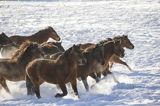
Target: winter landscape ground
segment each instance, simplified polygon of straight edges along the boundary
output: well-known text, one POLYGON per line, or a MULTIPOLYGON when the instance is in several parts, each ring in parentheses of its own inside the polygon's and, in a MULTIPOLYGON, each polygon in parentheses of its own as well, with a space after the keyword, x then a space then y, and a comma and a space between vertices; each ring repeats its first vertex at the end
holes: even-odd
POLYGON ((85 1, 85 0, 77 2, 70 0, 70 2, 63 1, 40 1, 0 1, 0 32, 5 32, 9 36, 16 34, 21 35, 30 35, 45 27, 50 26, 54 27, 54 28, 62 39, 62 45, 66 49, 75 44, 91 42, 95 43, 108 37, 113 37, 117 35, 127 34, 135 46, 135 50, 129 50, 125 49, 126 56, 122 59, 127 62, 134 71, 130 71, 124 66, 117 64, 113 65, 112 71, 120 82, 119 84, 114 82, 111 77, 104 78, 97 84, 90 76, 88 79, 90 86, 90 91, 86 92, 82 84, 82 82, 78 81, 78 90, 80 95, 80 99, 74 96, 72 89, 68 86, 69 94, 62 98, 55 98, 54 96, 58 91, 55 85, 46 83, 41 86, 41 94, 42 98, 38 99, 34 96, 26 96, 26 89, 24 81, 18 82, 7 82, 9 87, 11 90, 11 95, 7 94, 3 89, 0 92, 0 106, 26 106, 24 105, 33 106, 103 106, 107 105, 138 106, 148 105, 149 106, 160 105, 160 0, 120 0, 92 1, 85 1))

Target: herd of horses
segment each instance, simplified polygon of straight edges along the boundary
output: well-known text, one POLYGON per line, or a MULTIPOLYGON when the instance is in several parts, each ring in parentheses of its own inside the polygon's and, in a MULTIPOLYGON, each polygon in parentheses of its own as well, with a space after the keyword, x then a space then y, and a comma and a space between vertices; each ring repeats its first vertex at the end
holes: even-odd
POLYGON ((93 43, 89 43, 74 45, 68 49, 66 51, 61 44, 59 35, 56 32, 52 27, 47 27, 30 36, 22 36, 16 35, 8 37, 3 31, 0 35, 0 48, 2 57, 6 57, 1 59, 0 60, 0 87, 5 89, 9 94, 10 91, 7 85, 6 80, 13 81, 19 81, 26 80, 27 95, 31 95, 36 94, 37 98, 41 98, 40 91, 40 85, 45 82, 46 82, 58 85, 62 92, 63 93, 57 93, 55 97, 62 97, 68 94, 65 84, 70 82, 75 95, 79 96, 77 88, 77 78, 83 82, 84 86, 87 91, 89 90, 89 86, 87 82, 87 77, 90 76, 97 82, 101 80, 101 75, 106 76, 109 74, 112 75, 113 79, 118 83, 118 81, 110 70, 114 62, 115 63, 119 63, 127 66, 130 71, 131 69, 127 64, 127 63, 121 60, 124 56, 124 48, 134 49, 134 46, 128 38, 128 36, 126 35, 117 36, 113 38, 108 38, 95 44, 93 43), (47 41, 50 37, 56 41, 48 42, 47 41))

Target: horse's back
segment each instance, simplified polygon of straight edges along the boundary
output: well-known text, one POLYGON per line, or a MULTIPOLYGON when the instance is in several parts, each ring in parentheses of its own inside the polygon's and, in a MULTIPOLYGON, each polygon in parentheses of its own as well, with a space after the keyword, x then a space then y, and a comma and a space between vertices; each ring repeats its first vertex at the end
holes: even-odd
POLYGON ((27 40, 27 37, 23 36, 16 35, 9 37, 12 41, 19 45, 20 45, 27 40))
POLYGON ((86 44, 81 44, 81 45, 80 49, 82 50, 86 50, 84 49, 95 47, 95 44, 93 43, 84 43, 86 44))

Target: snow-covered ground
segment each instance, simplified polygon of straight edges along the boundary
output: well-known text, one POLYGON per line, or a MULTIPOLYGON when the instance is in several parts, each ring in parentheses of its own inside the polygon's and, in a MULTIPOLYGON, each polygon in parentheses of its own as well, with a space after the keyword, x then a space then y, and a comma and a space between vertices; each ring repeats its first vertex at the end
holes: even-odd
POLYGON ((147 105, 151 106, 156 105, 160 105, 160 0, 108 0, 99 2, 96 0, 93 2, 63 2, 56 0, 59 2, 47 2, 43 1, 39 2, 35 1, 34 2, 6 1, 0 1, 0 32, 5 32, 8 36, 16 34, 21 35, 30 35, 47 26, 51 26, 55 29, 62 39, 62 45, 67 49, 74 44, 90 42, 95 42, 95 43, 108 37, 113 37, 117 35, 128 34, 130 39, 135 46, 134 50, 126 50, 126 54, 124 60, 131 66, 133 70, 132 72, 128 71, 126 67, 121 65, 116 64, 112 70, 115 75, 120 83, 116 84, 110 77, 102 79, 97 85, 92 78, 89 77, 88 79, 90 86, 90 91, 86 92, 81 82, 78 81, 78 90, 80 95, 80 99, 77 99, 74 95, 72 89, 68 86, 69 94, 62 98, 55 98, 54 96, 58 91, 55 85, 50 84, 46 83, 41 86, 41 94, 42 98, 38 99, 34 96, 26 96, 26 90, 24 81, 18 82, 7 82, 9 87, 11 90, 11 95, 7 94, 3 89, 0 92, 0 106, 15 106, 19 105, 26 106, 24 105, 32 106, 36 105, 41 106, 88 106, 92 105, 96 106, 115 105, 136 105, 147 105))

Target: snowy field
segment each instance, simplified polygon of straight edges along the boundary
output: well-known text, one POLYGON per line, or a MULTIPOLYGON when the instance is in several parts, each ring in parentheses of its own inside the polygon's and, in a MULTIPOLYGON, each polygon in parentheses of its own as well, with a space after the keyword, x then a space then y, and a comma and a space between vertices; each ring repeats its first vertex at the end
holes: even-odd
POLYGON ((93 79, 89 77, 88 81, 90 85, 90 91, 86 92, 82 84, 82 82, 78 81, 78 89, 80 96, 80 100, 75 97, 71 87, 68 87, 69 93, 68 95, 62 98, 55 98, 54 96, 58 91, 55 85, 50 84, 46 83, 41 86, 41 94, 42 98, 38 99, 34 96, 26 96, 26 90, 24 81, 18 82, 7 82, 9 87, 11 90, 11 95, 7 94, 3 89, 0 92, 0 106, 36 106, 94 106, 117 105, 126 106, 130 105, 135 106, 141 106, 146 105, 151 106, 155 105, 160 106, 160 0, 112 0, 100 1, 96 0, 93 2, 49 2, 47 1, 35 2, 31 2, 9 1, 0 1, 0 32, 5 32, 8 36, 16 34, 21 35, 30 35, 48 26, 52 26, 57 32, 62 39, 62 44, 64 47, 66 49, 75 44, 91 42, 95 43, 108 37, 113 37, 117 35, 128 34, 130 39, 135 46, 134 50, 126 50, 126 54, 123 60, 127 62, 133 70, 131 73, 125 66, 115 64, 112 71, 120 82, 119 84, 115 83, 110 77, 102 79, 97 85, 93 79))

